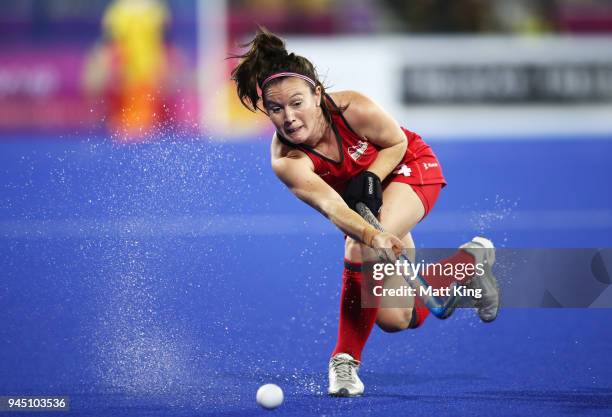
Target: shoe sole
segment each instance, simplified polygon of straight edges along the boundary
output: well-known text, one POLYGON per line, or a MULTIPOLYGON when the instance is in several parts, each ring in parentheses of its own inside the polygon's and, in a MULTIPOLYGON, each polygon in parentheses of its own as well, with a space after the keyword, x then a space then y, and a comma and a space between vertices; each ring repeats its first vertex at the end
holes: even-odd
POLYGON ((342 388, 336 393, 329 393, 328 391, 328 395, 334 397, 349 398, 354 397, 358 397, 363 395, 363 393, 354 394, 350 394, 348 390, 346 388, 342 388))
POLYGON ((492 271, 492 263, 488 268, 487 274, 485 279, 489 282, 490 285, 495 288, 496 293, 497 303, 495 313, 492 318, 488 319, 489 318, 484 318, 479 314, 480 319, 485 323, 489 323, 493 321, 497 318, 499 312, 500 306, 500 297, 501 299, 500 290, 497 281, 496 277, 492 271))
MULTIPOLYGON (((492 322, 496 319, 499 312, 500 305, 499 301, 500 297, 500 292, 496 277, 493 273, 492 269, 496 259, 495 252, 495 247, 491 240, 480 236, 472 238, 472 242, 476 243, 480 245, 484 248, 493 250, 493 254, 491 258, 487 260, 487 264, 485 267, 485 274, 484 278, 488 281, 491 286, 495 288, 497 295, 497 301, 498 299, 496 310, 494 316, 491 318, 483 318, 479 312, 478 316, 484 323, 488 323, 492 322)), ((475 300, 475 307, 479 308, 479 300, 475 300)))

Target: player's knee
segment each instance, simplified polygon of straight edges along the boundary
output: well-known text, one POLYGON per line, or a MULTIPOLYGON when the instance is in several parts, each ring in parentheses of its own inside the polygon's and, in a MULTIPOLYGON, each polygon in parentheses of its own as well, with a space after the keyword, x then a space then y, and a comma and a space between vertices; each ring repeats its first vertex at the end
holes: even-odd
POLYGON ((412 309, 397 309, 389 310, 381 309, 378 314, 376 323, 384 332, 391 333, 402 331, 408 329, 411 323, 412 315, 412 309))
POLYGON ((345 257, 348 261, 357 263, 362 262, 362 252, 361 243, 347 236, 345 243, 345 257))

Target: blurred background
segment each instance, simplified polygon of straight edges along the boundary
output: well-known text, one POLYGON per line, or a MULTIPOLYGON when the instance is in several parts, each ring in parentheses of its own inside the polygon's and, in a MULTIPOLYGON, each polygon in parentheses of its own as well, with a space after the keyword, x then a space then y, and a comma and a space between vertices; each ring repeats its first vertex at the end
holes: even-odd
MULTIPOLYGON (((247 112, 239 103, 228 76, 235 62, 225 58, 251 39, 258 23, 286 38, 288 50, 312 59, 329 90, 354 89, 372 96, 404 126, 421 134, 437 153, 449 183, 432 213, 413 232, 418 248, 453 248, 482 233, 504 248, 611 248, 612 240, 612 2, 601 0, 303 0, 173 0, 2 0, 0 12, 0 395, 69 394, 75 415, 174 415, 255 413, 254 392, 262 382, 276 382, 284 388, 287 400, 280 413, 331 415, 397 414, 411 407, 425 415, 474 415, 474 410, 495 408, 501 415, 609 414, 612 404, 610 309, 612 296, 602 270, 596 283, 588 261, 577 265, 571 274, 598 287, 581 309, 505 309, 493 326, 482 326, 471 311, 460 311, 448 322, 429 320, 425 329, 391 336, 375 330, 365 352, 363 372, 370 393, 363 401, 339 403, 325 397, 327 358, 335 343, 343 250, 342 236, 327 220, 294 198, 274 176, 269 165, 270 125, 264 115, 247 112)), ((499 262, 498 275, 503 289, 512 286, 514 277, 545 270, 531 262, 499 262)))
POLYGON ((609 133, 612 94, 610 34, 612 30, 612 6, 605 0, 464 0, 449 2, 432 0, 371 2, 355 0, 277 1, 273 0, 177 1, 92 1, 85 4, 76 0, 26 1, 4 0, 0 20, 0 132, 115 133, 117 140, 140 140, 160 126, 212 133, 218 138, 257 136, 267 129, 263 119, 252 116, 238 106, 228 76, 234 62, 223 60, 253 35, 257 23, 288 38, 288 47, 314 61, 323 77, 332 87, 359 89, 373 96, 400 120, 426 135, 488 135, 491 129, 511 134, 609 133))

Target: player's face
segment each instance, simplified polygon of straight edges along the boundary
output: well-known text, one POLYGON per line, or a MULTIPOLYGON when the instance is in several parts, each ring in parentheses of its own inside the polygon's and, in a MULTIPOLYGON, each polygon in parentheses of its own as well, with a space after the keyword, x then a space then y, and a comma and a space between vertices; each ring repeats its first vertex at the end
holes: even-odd
POLYGON ((321 88, 317 87, 314 94, 307 82, 301 79, 293 77, 286 77, 266 88, 264 95, 264 105, 268 115, 278 131, 288 140, 295 144, 309 143, 313 144, 317 142, 318 127, 322 113, 320 108, 321 94, 321 88))

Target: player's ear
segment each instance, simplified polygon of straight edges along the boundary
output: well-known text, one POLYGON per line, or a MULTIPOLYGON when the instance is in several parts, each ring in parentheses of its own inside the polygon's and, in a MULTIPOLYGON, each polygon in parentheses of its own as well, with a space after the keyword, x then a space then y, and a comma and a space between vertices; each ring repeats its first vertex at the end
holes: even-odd
POLYGON ((319 107, 321 106, 322 96, 322 91, 321 86, 317 86, 316 85, 314 95, 315 93, 315 102, 317 107, 319 107))

